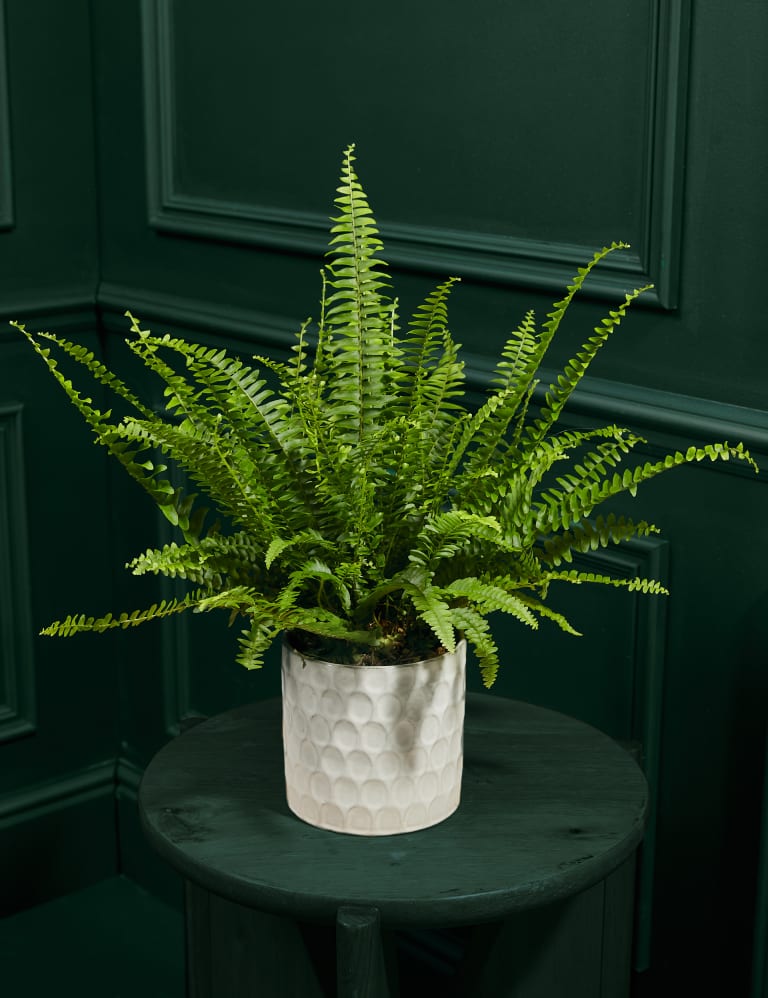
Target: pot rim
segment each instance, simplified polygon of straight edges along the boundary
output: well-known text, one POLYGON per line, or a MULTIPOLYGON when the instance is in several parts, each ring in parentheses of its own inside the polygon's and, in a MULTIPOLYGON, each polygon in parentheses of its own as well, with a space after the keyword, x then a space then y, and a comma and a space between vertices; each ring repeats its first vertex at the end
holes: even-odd
POLYGON ((466 639, 462 638, 457 643, 454 652, 447 651, 440 655, 433 656, 429 658, 405 662, 382 665, 367 665, 359 663, 341 663, 323 659, 316 659, 302 653, 292 646, 285 635, 283 635, 282 642, 283 649, 288 651, 304 661, 305 665, 309 663, 347 669, 373 669, 377 670, 409 668, 438 661, 447 657, 460 654, 466 647, 466 639))

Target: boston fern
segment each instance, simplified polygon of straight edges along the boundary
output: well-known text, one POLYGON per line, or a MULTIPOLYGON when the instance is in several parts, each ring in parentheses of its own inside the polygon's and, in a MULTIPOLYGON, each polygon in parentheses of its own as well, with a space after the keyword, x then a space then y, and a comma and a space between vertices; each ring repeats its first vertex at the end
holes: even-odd
POLYGON ((602 248, 577 275, 540 326, 529 311, 504 345, 488 397, 477 410, 465 406, 463 364, 447 324, 447 303, 457 279, 444 280, 419 306, 402 331, 374 217, 355 172, 353 146, 344 155, 318 322, 310 342, 310 322, 300 328, 288 363, 257 357, 255 367, 220 350, 144 330, 133 316, 129 349, 165 384, 166 412, 158 415, 86 349, 50 333, 25 334, 105 448, 147 492, 180 533, 179 540, 140 555, 129 564, 134 574, 157 573, 189 581, 189 594, 133 613, 97 618, 73 615, 44 629, 51 636, 126 627, 187 610, 221 609, 246 620, 237 661, 254 669, 278 633, 287 631, 295 647, 313 656, 374 664, 419 659, 454 647, 462 635, 477 652, 484 683, 490 687, 498 671, 498 654, 487 619, 494 612, 506 613, 533 629, 543 617, 576 635, 570 623, 547 602, 552 583, 599 583, 657 594, 666 592, 656 580, 611 578, 572 568, 572 555, 658 531, 651 524, 609 514, 592 516, 599 505, 672 467, 705 459, 753 461, 742 445, 714 444, 620 471, 620 464, 642 439, 617 425, 583 431, 554 429, 563 408, 591 362, 646 287, 632 291, 601 323, 547 391, 538 411, 529 410, 541 363, 575 295, 593 268, 623 243, 602 248), (84 368, 129 410, 122 418, 96 408, 61 371, 54 348, 84 368), (158 454, 185 472, 200 494, 187 494, 172 485, 158 454))

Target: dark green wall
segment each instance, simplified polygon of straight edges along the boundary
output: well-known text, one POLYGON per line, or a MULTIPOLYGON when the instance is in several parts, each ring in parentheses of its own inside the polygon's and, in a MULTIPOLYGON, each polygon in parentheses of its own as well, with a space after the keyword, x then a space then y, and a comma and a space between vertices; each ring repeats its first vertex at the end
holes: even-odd
MULTIPOLYGON (((590 0, 579 5, 483 0, 471 10, 456 3, 317 5, 301 0, 276 9, 230 0, 215 5, 165 0, 5 0, 8 98, 0 85, 0 144, 7 124, 11 155, 0 155, 0 312, 89 338, 118 366, 126 307, 150 324, 250 351, 285 353, 297 324, 316 309, 327 218, 343 146, 356 141, 360 174, 377 212, 405 311, 447 273, 464 277, 452 303, 454 334, 465 346, 472 390, 483 392, 497 349, 528 306, 543 314, 563 284, 598 244, 624 238, 633 249, 604 271, 572 315, 552 366, 570 357, 610 301, 649 279, 658 286, 600 356, 570 409, 572 425, 619 421, 649 437, 648 454, 714 439, 744 440, 764 462, 768 452, 768 341, 757 299, 767 258, 760 238, 768 222, 764 188, 767 7, 742 0, 725 6, 676 0, 590 0)), ((669 601, 578 589, 562 595, 584 638, 499 631, 508 653, 497 694, 525 697, 570 711, 643 748, 656 804, 641 867, 637 958, 648 993, 720 982, 722 993, 743 993, 749 973, 766 703, 766 479, 729 465, 684 470, 647 486, 636 503, 665 535, 606 555, 602 568, 662 575, 673 591, 669 601)), ((0 532, 14 576, 5 575, 3 667, 37 711, 35 731, 12 730, 2 748, 0 778, 19 829, 29 813, 24 791, 82 777, 117 753, 123 869, 150 878, 132 807, 141 767, 186 714, 210 713, 278 690, 276 667, 252 676, 231 664, 231 638, 222 621, 198 621, 69 644, 30 640, 31 629, 67 609, 134 608, 157 594, 119 571, 125 560, 163 537, 165 528, 138 492, 107 467, 14 335, 0 330, 0 421, 15 474, 0 511, 19 508, 26 489, 27 527, 0 532)))
MULTIPOLYGON (((94 605, 108 593, 111 568, 107 463, 94 449, 83 426, 14 330, 0 322, 0 882, 0 912, 7 912, 104 876, 115 868, 116 852, 113 812, 114 759, 117 742, 117 645, 55 644, 32 637, 43 623, 74 605, 94 605)), ((5 0, 0 6, 0 201, 0 316, 26 321, 31 328, 50 327, 75 334, 98 347, 95 299, 98 276, 98 214, 93 115, 90 23, 87 3, 60 4, 52 0, 5 0)))

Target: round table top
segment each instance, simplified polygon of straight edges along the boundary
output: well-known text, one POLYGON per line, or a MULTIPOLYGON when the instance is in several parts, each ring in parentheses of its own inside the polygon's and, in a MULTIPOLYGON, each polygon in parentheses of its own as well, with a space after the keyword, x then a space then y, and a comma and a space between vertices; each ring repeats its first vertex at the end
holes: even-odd
POLYGON ((606 735, 575 719, 545 708, 487 694, 467 695, 462 796, 458 811, 439 825, 418 832, 378 837, 354 836, 313 828, 292 815, 285 801, 280 699, 268 700, 235 709, 198 724, 161 749, 145 771, 138 796, 142 823, 152 845, 182 876, 219 895, 249 907, 308 920, 334 921, 340 905, 370 905, 379 908, 383 924, 395 927, 470 925, 568 897, 602 880, 633 852, 642 838, 648 800, 646 780, 631 756, 606 735))

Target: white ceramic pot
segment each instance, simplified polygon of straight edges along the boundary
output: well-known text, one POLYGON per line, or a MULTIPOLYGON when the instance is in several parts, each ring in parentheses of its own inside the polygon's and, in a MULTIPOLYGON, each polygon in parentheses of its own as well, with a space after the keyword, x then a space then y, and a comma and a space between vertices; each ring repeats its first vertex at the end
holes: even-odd
POLYGON ((452 814, 459 805, 463 759, 466 643, 462 641, 455 652, 417 663, 385 666, 345 665, 307 659, 284 643, 282 665, 284 754, 287 797, 289 808, 301 819, 317 827, 358 835, 383 835, 415 831, 435 825, 452 814))

